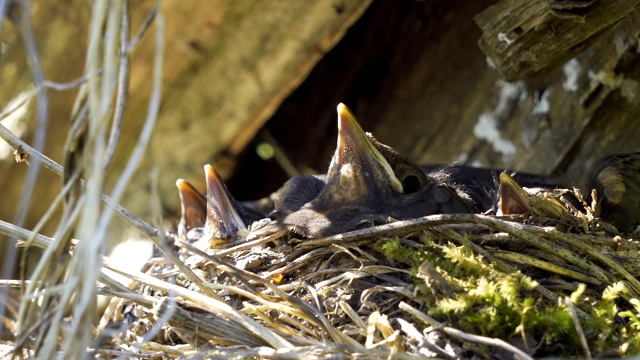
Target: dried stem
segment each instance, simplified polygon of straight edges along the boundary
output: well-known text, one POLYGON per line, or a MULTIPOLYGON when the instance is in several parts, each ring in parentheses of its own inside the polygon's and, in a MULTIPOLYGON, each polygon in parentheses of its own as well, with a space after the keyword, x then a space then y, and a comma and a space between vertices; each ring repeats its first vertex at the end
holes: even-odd
POLYGON ((107 172, 111 165, 117 144, 120 138, 121 131, 124 117, 124 112, 128 97, 128 92, 130 68, 130 54, 127 50, 129 45, 129 38, 130 30, 129 25, 128 2, 124 2, 123 7, 121 24, 120 49, 120 65, 118 75, 117 90, 115 110, 112 122, 111 133, 107 147, 104 163, 104 171, 107 172))
POLYGON ((429 324, 433 327, 445 333, 450 336, 457 338, 463 341, 475 343, 497 347, 503 350, 513 354, 521 359, 533 360, 533 358, 514 346, 500 339, 490 338, 482 336, 466 333, 460 330, 450 327, 445 326, 406 303, 401 302, 399 306, 400 308, 408 313, 429 324))
MULTIPOLYGON (((9 130, 0 123, 0 137, 12 147, 28 155, 32 158, 36 158, 40 160, 45 167, 57 174, 61 176, 63 175, 63 167, 33 148, 16 136, 9 130)), ((157 236, 157 230, 137 217, 105 195, 102 196, 102 201, 109 206, 121 216, 126 221, 140 231, 144 235, 150 238, 153 238, 157 236)), ((82 179, 79 184, 83 189, 85 185, 82 179)))

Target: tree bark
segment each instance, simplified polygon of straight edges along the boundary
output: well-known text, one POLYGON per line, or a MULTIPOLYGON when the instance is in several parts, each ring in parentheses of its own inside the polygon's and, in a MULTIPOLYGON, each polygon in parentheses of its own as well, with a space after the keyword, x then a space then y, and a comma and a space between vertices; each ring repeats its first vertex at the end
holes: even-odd
POLYGON ((620 22, 640 4, 638 0, 610 0, 606 1, 583 0, 504 0, 480 13, 473 18, 484 33, 478 43, 506 81, 521 80, 548 74, 582 52, 620 22))

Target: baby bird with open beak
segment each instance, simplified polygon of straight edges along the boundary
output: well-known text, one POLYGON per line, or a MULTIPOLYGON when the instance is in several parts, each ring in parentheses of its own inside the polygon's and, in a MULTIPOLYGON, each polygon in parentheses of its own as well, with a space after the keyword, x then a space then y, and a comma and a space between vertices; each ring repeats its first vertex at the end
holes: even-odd
POLYGON ((475 208, 464 195, 448 185, 428 176, 415 164, 389 147, 378 143, 374 138, 363 131, 353 115, 345 105, 338 106, 338 136, 337 147, 327 173, 324 187, 315 180, 308 180, 315 183, 307 197, 307 202, 302 204, 298 201, 294 207, 283 209, 276 208, 275 219, 279 225, 307 237, 322 237, 355 229, 363 225, 384 223, 397 219, 408 219, 438 213, 467 213, 476 212, 475 208))
POLYGON ((235 200, 228 190, 222 178, 212 165, 204 165, 207 188, 207 195, 203 196, 187 181, 180 179, 176 182, 180 195, 182 212, 178 230, 180 236, 189 240, 196 240, 206 248, 215 247, 230 241, 236 240, 247 232, 247 226, 263 218, 262 214, 244 207, 235 200))
POLYGON ((207 209, 207 203, 205 197, 190 183, 183 179, 179 179, 175 182, 179 192, 181 208, 181 217, 178 226, 178 235, 183 238, 188 238, 188 234, 192 229, 201 228, 203 227, 205 222, 207 209))

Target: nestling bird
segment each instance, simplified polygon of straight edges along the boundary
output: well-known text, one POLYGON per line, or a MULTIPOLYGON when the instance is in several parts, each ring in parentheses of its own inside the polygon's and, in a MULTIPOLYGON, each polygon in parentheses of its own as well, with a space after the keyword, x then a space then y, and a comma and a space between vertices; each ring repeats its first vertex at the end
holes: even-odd
MULTIPOLYGON (((640 152, 608 155, 600 159, 591 167, 586 179, 587 201, 591 203, 594 210, 594 215, 613 225, 621 232, 632 232, 640 223, 640 152), (592 190, 595 190, 596 200, 592 199, 592 190)), ((520 214, 531 213, 552 218, 570 216, 566 206, 582 212, 586 210, 572 191, 565 189, 538 188, 534 189, 523 188, 504 172, 500 177, 500 198, 499 209, 501 214, 520 214)))
MULTIPOLYGON (((473 204, 478 211, 482 212, 491 211, 495 212, 499 197, 498 190, 500 185, 499 178, 502 171, 493 169, 454 164, 447 165, 437 164, 416 166, 412 161, 392 148, 379 142, 370 134, 366 133, 368 139, 388 162, 397 178, 402 181, 403 193, 410 193, 420 188, 425 181, 425 177, 431 178, 438 182, 451 184, 461 198, 471 198, 473 204)), ((304 175, 291 178, 278 191, 263 199, 258 201, 262 203, 269 203, 280 214, 289 214, 297 210, 317 196, 326 184, 326 175, 304 175)), ((547 176, 524 173, 514 173, 513 177, 516 182, 526 187, 545 187, 549 188, 560 187, 559 183, 551 180, 547 176)))
POLYGON ((276 192, 270 195, 275 209, 271 212, 270 216, 275 217, 282 217, 300 209, 303 205, 317 197, 326 185, 326 175, 315 175, 307 174, 294 177, 290 179, 276 192))
POLYGON ((613 225, 621 232, 632 232, 640 223, 640 152, 633 152, 624 154, 612 154, 599 159, 591 168, 587 177, 587 198, 591 201, 591 189, 595 189, 597 196, 595 203, 596 216, 613 225))
POLYGON ((237 202, 229 192, 223 180, 217 171, 210 165, 204 166, 207 188, 207 195, 203 196, 187 181, 180 179, 176 182, 180 194, 182 215, 178 228, 178 234, 182 237, 193 240, 198 240, 211 246, 237 239, 241 232, 246 232, 247 226, 265 217, 264 215, 246 207, 237 202), (195 234, 191 233, 192 229, 195 234))
POLYGON ((203 241, 208 241, 210 246, 217 246, 218 244, 237 239, 241 232, 247 232, 247 226, 265 217, 263 215, 245 207, 238 203, 229 192, 222 178, 212 165, 204 165, 207 188, 207 196, 206 194, 207 207, 203 241))
MULTIPOLYGON (((468 199, 466 189, 466 185, 470 185, 472 189, 476 190, 473 186, 477 184, 475 176, 479 175, 486 176, 491 185, 499 173, 489 169, 479 169, 481 175, 475 171, 472 177, 467 169, 477 170, 477 168, 461 165, 440 165, 418 166, 408 158, 391 147, 379 142, 369 133, 364 133, 369 141, 388 163, 394 175, 402 185, 402 191, 406 194, 415 192, 422 188, 428 181, 445 182, 451 180, 471 180, 459 182, 464 187, 453 187, 458 195, 463 198, 468 199), (464 174, 460 175, 459 168, 464 168, 464 174), (469 175, 468 179, 464 175, 469 175)), ((327 182, 327 174, 319 175, 303 175, 294 177, 289 180, 276 192, 269 196, 269 200, 273 205, 278 215, 289 214, 300 209, 306 203, 312 200, 320 194, 327 182)), ((489 197, 488 193, 478 187, 477 191, 484 196, 489 197)), ((478 205, 485 205, 485 202, 478 201, 478 205)), ((487 202, 492 204, 493 197, 487 202)), ((260 200, 263 204, 266 200, 260 200)))
POLYGON ((205 222, 206 217, 207 205, 205 197, 191 184, 185 180, 179 178, 176 182, 179 192, 181 208, 181 217, 178 226, 178 233, 181 237, 186 238, 188 233, 191 229, 203 227, 205 222))
MULTIPOLYGON (((496 199, 491 195, 492 189, 499 189, 499 214, 522 214, 531 213, 546 217, 557 218, 568 216, 566 205, 578 211, 585 211, 584 207, 572 191, 566 189, 568 185, 544 176, 519 173, 512 178, 506 172, 499 175, 500 187, 492 186, 491 176, 495 178, 498 171, 489 169, 473 168, 462 165, 455 165, 450 167, 449 181, 463 185, 474 200, 486 210, 496 199)), ((585 188, 588 202, 592 202, 591 190, 596 190, 595 214, 622 232, 632 232, 640 223, 640 151, 630 153, 609 155, 600 159, 592 166, 587 175, 585 188)), ((428 171, 434 169, 434 165, 422 168, 428 171)))
MULTIPOLYGON (((478 209, 483 212, 496 213, 498 209, 498 202, 504 194, 500 195, 500 190, 504 183, 501 174, 506 170, 500 170, 466 165, 453 164, 449 165, 421 165, 420 168, 432 176, 442 181, 459 186, 469 195, 478 209)), ((506 171, 510 174, 509 176, 513 182, 527 189, 542 188, 550 189, 559 188, 567 188, 562 183, 547 176, 518 172, 506 171)), ((504 190, 509 191, 508 186, 504 190)), ((505 186, 512 184, 508 183, 505 186)))
MULTIPOLYGON (((587 173, 585 191, 588 202, 592 202, 591 190, 596 190, 595 214, 622 232, 632 232, 640 223, 640 152, 608 155, 598 160, 587 173)), ((579 211, 585 211, 580 202, 572 192, 566 189, 568 185, 543 176, 528 174, 516 174, 513 179, 505 173, 499 176, 500 182, 499 193, 501 214, 516 214, 533 213, 543 216, 556 218, 567 215, 565 209, 558 201, 559 198, 579 211)), ((490 178, 499 172, 494 170, 471 168, 461 165, 453 165, 450 181, 465 186, 473 199, 480 203, 486 211, 495 199, 490 195, 492 187, 490 178)), ((438 166, 429 166, 422 168, 429 171, 438 166)))
POLYGON ((299 181, 310 190, 306 196, 313 197, 300 205, 301 200, 289 202, 293 207, 276 209, 274 218, 277 224, 307 237, 321 237, 348 231, 366 224, 385 223, 395 219, 408 219, 436 213, 468 213, 477 211, 466 196, 454 188, 427 175, 415 164, 389 147, 381 144, 363 131, 353 115, 345 105, 338 105, 338 124, 339 132, 336 150, 327 173, 324 188, 321 182, 310 178, 299 181), (314 198, 314 193, 319 190, 314 198))
POLYGON ((218 241, 223 242, 236 239, 239 231, 246 231, 247 227, 244 221, 236 210, 235 200, 231 196, 218 172, 210 165, 204 165, 207 188, 207 207, 204 237, 209 241, 213 243, 218 241))
POLYGON ((574 208, 582 206, 579 201, 570 190, 561 188, 539 188, 541 187, 531 188, 521 187, 512 177, 503 171, 500 176, 499 198, 497 215, 528 214, 533 214, 544 217, 558 219, 572 216, 563 203, 571 203, 574 208))

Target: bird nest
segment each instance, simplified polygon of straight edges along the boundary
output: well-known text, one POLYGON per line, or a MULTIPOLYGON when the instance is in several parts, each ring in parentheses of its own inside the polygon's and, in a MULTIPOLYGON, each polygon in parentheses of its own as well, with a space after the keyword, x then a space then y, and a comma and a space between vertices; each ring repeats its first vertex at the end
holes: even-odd
MULTIPOLYGON (((115 19, 127 19, 126 6, 109 6, 109 22, 102 2, 94 2, 96 23, 92 25, 85 83, 78 95, 65 153, 65 170, 0 125, 0 136, 14 148, 17 160, 31 159, 34 169, 41 164, 65 177, 65 185, 33 232, 0 221, 0 232, 22 241, 21 246, 38 246, 45 250, 29 281, 4 282, 3 286, 22 287, 1 323, 17 337, 0 345, 0 355, 83 358, 87 356, 141 358, 256 358, 289 359, 338 358, 405 359, 422 357, 463 358, 477 356, 487 358, 526 358, 550 354, 568 356, 614 356, 638 353, 640 348, 640 255, 638 242, 618 236, 591 216, 570 211, 555 219, 536 216, 499 217, 474 214, 433 215, 366 228, 322 238, 306 239, 284 232, 249 238, 213 250, 150 227, 117 204, 130 177, 141 160, 160 106, 164 23, 161 11, 150 15, 148 23, 133 41, 120 40, 120 28, 128 30, 128 21, 117 27, 115 19), (124 63, 117 81, 112 77, 87 74, 116 74, 152 21, 157 32, 149 108, 140 139, 122 173, 109 197, 104 196, 104 174, 114 152, 106 147, 108 114, 113 112, 114 132, 108 144, 118 142, 127 90, 128 66, 124 63), (160 251, 139 271, 123 270, 102 255, 107 226, 114 211, 152 240, 160 251), (64 201, 64 210, 53 239, 37 233, 64 201), (112 297, 96 326, 94 322, 96 293, 112 297), (114 272, 132 281, 128 284, 113 279, 114 272)), ((159 218, 159 204, 149 204, 159 218)))
POLYGON ((139 348, 138 355, 145 357, 161 354, 178 357, 236 358, 259 357, 280 359, 299 358, 406 358, 423 357, 464 358, 473 356, 505 358, 547 354, 617 356, 639 350, 638 321, 640 286, 639 249, 637 242, 592 231, 582 233, 559 231, 556 227, 566 228, 567 218, 562 221, 529 216, 505 218, 471 214, 431 215, 317 239, 299 239, 284 232, 231 245, 227 248, 204 251, 168 232, 165 237, 165 256, 151 259, 140 274, 127 274, 136 281, 133 294, 116 296, 101 322, 111 334, 102 347, 107 354, 139 348), (135 344, 160 324, 162 329, 141 348, 135 344))

